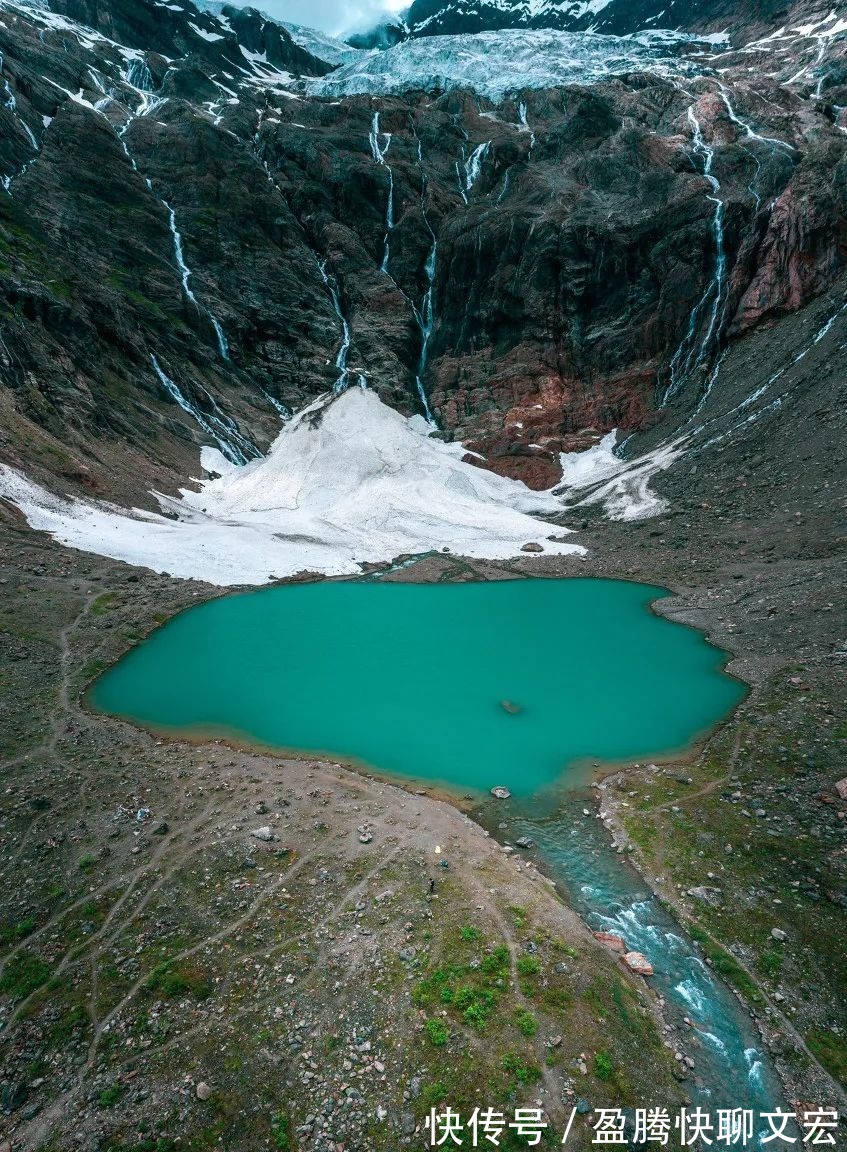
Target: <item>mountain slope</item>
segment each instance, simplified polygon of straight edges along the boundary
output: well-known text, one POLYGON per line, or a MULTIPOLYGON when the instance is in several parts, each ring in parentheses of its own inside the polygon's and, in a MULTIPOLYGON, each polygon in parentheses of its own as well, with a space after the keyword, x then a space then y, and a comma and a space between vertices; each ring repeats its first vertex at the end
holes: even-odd
POLYGON ((446 435, 465 439, 497 471, 546 489, 560 478, 560 452, 590 446, 614 426, 631 432, 662 419, 670 403, 696 408, 728 340, 812 299, 840 276, 845 254, 845 136, 839 127, 843 38, 836 20, 736 51, 679 40, 612 41, 608 58, 580 34, 513 31, 487 41, 412 41, 333 72, 255 11, 160 8, 150 0, 98 5, 57 0, 57 11, 4 0, 0 44, 5 99, 0 107, 0 200, 3 457, 35 478, 154 507, 150 488, 175 490, 196 469, 199 445, 214 445, 238 463, 266 452, 286 415, 331 388, 361 381, 402 412, 432 415, 446 435), (511 88, 485 97, 486 74, 466 71, 473 60, 495 62, 511 88), (373 94, 344 94, 352 78, 365 74, 373 94), (443 62, 465 61, 446 84, 443 62), (574 60, 561 74, 563 36, 574 60))
POLYGON ((406 17, 410 35, 463 34, 510 28, 542 28, 572 31, 592 31, 615 35, 626 35, 650 29, 665 28, 699 34, 730 32, 734 43, 743 44, 786 24, 806 24, 826 17, 833 10, 831 5, 814 0, 699 0, 414 0, 406 17))

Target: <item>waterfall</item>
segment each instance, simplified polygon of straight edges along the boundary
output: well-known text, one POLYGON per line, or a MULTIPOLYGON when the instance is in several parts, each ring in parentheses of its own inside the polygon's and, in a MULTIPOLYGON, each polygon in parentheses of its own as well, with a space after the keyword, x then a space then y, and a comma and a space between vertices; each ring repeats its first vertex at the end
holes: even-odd
POLYGON ((389 241, 390 234, 394 227, 394 187, 392 167, 385 160, 392 138, 391 133, 380 132, 379 121, 379 112, 374 112, 369 139, 372 156, 376 163, 385 167, 389 177, 389 186, 386 209, 383 254, 380 270, 387 273, 390 247, 389 241), (380 146, 380 135, 385 140, 384 146, 380 146))
POLYGON ((226 361, 230 359, 228 342, 222 326, 220 322, 211 310, 200 305, 190 285, 191 271, 185 260, 182 238, 177 226, 175 211, 169 203, 162 198, 162 202, 168 213, 170 230, 173 237, 175 258, 181 275, 182 288, 186 296, 199 311, 207 316, 215 331, 219 353, 222 360, 226 361))
POLYGON ((339 291, 336 279, 333 275, 327 272, 325 260, 318 265, 323 281, 329 290, 335 312, 342 326, 342 342, 337 354, 335 364, 340 374, 332 390, 337 394, 346 390, 349 382, 349 370, 347 362, 351 339, 350 328, 341 308, 339 291))
POLYGON ((491 145, 491 140, 480 145, 472 152, 465 165, 465 189, 466 195, 470 193, 480 174, 482 163, 491 145))
POLYGON ((124 72, 124 79, 128 85, 142 92, 153 92, 153 86, 152 77, 148 65, 143 57, 137 57, 129 62, 124 72))
POLYGON ((427 179, 423 169, 423 157, 421 144, 418 140, 418 160, 421 167, 421 213, 432 242, 424 266, 427 287, 419 309, 412 305, 412 311, 421 333, 421 347, 415 380, 417 390, 427 422, 433 427, 437 427, 434 417, 429 406, 424 387, 424 379, 427 362, 429 344, 434 325, 434 305, 433 298, 436 266, 437 246, 437 239, 426 212, 426 197, 427 179))
MULTIPOLYGON (((728 89, 721 82, 717 81, 720 96, 731 122, 737 127, 743 130, 746 140, 767 146, 772 153, 782 151, 793 160, 796 150, 792 145, 778 138, 763 135, 755 131, 750 124, 736 113, 732 105, 728 89)), ((755 166, 755 171, 753 180, 749 186, 749 190, 755 201, 757 211, 761 204, 761 198, 756 188, 762 165, 757 156, 747 148, 743 150, 753 159, 755 166)))
POLYGON ((260 387, 260 390, 267 401, 276 411, 284 422, 291 419, 292 413, 288 408, 264 389, 260 387))
POLYGON ((720 329, 720 323, 726 304, 727 281, 726 272, 727 264, 723 230, 725 205, 720 196, 721 184, 713 172, 714 150, 704 139, 693 105, 688 108, 687 116, 692 133, 693 154, 702 158, 703 174, 713 191, 706 198, 715 205, 712 226, 715 255, 713 275, 702 297, 692 311, 687 331, 670 362, 670 380, 661 401, 663 407, 681 390, 693 368, 704 364, 712 350, 713 342, 720 329), (705 330, 698 340, 706 315, 705 330))
POLYGON ((150 115, 167 102, 167 97, 153 94, 153 79, 148 66, 144 58, 140 56, 129 61, 123 73, 124 82, 139 95, 140 100, 133 115, 137 117, 144 117, 150 115))
POLYGON ((208 314, 216 334, 220 356, 225 361, 229 361, 229 348, 227 339, 223 329, 217 318, 210 312, 208 314))
MULTIPOLYGON (((8 80, 4 75, 2 81, 5 98, 3 105, 13 116, 22 129, 34 152, 39 153, 40 145, 35 135, 18 110, 16 98, 8 80)), ((11 195, 11 186, 13 181, 21 176, 33 162, 34 157, 22 166, 18 172, 13 175, 3 177, 2 182, 6 191, 11 195)), ((2 73, 4 62, 4 56, 0 51, 0 73, 2 73)))
POLYGON ((462 162, 456 162, 455 166, 459 184, 459 190, 463 200, 467 204, 469 195, 480 174, 482 163, 491 145, 491 140, 477 146, 465 161, 464 156, 464 145, 462 151, 462 162))
POLYGON ((414 313, 421 332, 421 348, 416 377, 416 385, 427 422, 434 427, 436 424, 428 403, 423 384, 427 361, 429 344, 434 325, 433 291, 434 287, 437 246, 437 240, 432 233, 432 243, 424 267, 427 283, 427 288, 422 301, 420 310, 415 309, 414 313))
POLYGON ((534 133, 528 124, 527 119, 527 106, 525 102, 518 103, 519 130, 522 132, 528 132, 530 135, 530 151, 534 147, 536 142, 534 133))
POLYGON ((200 306, 190 286, 191 271, 185 262, 181 235, 177 227, 175 211, 167 201, 162 199, 162 203, 168 212, 170 229, 173 239, 175 259, 181 275, 182 287, 186 296, 199 310, 200 306))
POLYGON ((204 414, 187 398, 177 385, 164 371, 155 355, 151 355, 151 363, 162 386, 179 407, 193 418, 203 431, 215 441, 223 455, 233 464, 242 465, 246 464, 248 459, 260 457, 261 453, 240 431, 234 420, 224 414, 206 389, 202 390, 214 408, 214 413, 204 414))

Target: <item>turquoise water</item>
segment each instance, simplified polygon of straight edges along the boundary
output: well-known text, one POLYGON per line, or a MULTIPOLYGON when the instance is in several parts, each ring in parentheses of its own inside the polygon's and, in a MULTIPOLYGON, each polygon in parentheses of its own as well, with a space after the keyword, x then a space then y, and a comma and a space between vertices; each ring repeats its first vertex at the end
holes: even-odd
POLYGON ((387 772, 470 790, 505 785, 516 795, 531 795, 560 780, 581 763, 655 756, 684 749, 730 711, 744 693, 740 683, 721 672, 724 655, 697 632, 653 615, 648 605, 666 592, 644 585, 614 580, 528 580, 436 585, 335 582, 285 586, 221 598, 184 612, 141 644, 96 683, 90 695, 95 707, 161 730, 213 732, 281 748, 356 760, 387 772))
POLYGON ((531 835, 555 877, 591 926, 616 931, 655 964, 654 986, 663 993, 697 1065, 686 1087, 698 1104, 768 1110, 782 1103, 780 1086, 746 1014, 725 987, 712 976, 693 943, 610 846, 586 793, 580 763, 661 756, 687 747, 731 710, 744 693, 741 685, 721 671, 724 655, 697 632, 655 616, 648 605, 666 592, 646 585, 585 579, 431 585, 340 582, 286 586, 222 598, 184 612, 131 652, 95 684, 90 696, 95 707, 165 731, 216 733, 271 745, 359 760, 382 770, 463 789, 506 785, 517 797, 511 804, 487 801, 494 820, 508 818, 508 835, 531 835))

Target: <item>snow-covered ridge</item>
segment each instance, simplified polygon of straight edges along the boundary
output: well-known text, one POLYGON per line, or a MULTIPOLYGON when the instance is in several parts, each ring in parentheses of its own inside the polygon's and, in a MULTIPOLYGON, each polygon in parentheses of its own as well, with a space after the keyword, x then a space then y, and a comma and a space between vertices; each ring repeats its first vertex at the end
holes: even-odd
POLYGON ((373 53, 359 49, 315 29, 279 20, 279 24, 288 31, 295 43, 317 58, 330 64, 341 65, 358 61, 373 53))
POLYGON ((722 37, 701 38, 659 29, 624 37, 581 32, 513 29, 459 36, 434 36, 408 40, 385 51, 369 54, 308 85, 311 94, 336 97, 366 93, 377 95, 414 90, 470 88, 496 101, 511 92, 570 84, 585 84, 632 72, 647 71, 669 76, 694 75, 704 71, 704 60, 693 58, 697 49, 724 47, 722 37))

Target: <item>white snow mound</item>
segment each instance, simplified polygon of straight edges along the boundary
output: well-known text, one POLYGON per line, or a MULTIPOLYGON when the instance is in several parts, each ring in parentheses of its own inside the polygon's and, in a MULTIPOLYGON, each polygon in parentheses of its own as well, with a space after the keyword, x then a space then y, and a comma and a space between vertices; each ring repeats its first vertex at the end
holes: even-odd
POLYGON ((286 424, 267 456, 240 467, 231 466, 214 448, 202 449, 203 466, 221 475, 203 483, 199 492, 183 491, 179 499, 157 495, 163 509, 176 518, 52 495, 13 469, 0 465, 0 495, 18 506, 34 529, 47 531, 60 543, 180 577, 202 579, 218 585, 260 584, 307 569, 326 574, 354 574, 362 562, 390 561, 401 554, 446 549, 470 557, 501 559, 517 556, 526 542, 540 541, 546 554, 584 553, 581 546, 548 540, 549 534, 564 535, 564 530, 533 518, 533 514, 562 511, 562 502, 550 493, 535 493, 521 483, 464 463, 461 444, 445 444, 419 431, 419 425, 383 404, 374 392, 353 388, 333 399, 316 401, 286 424))

